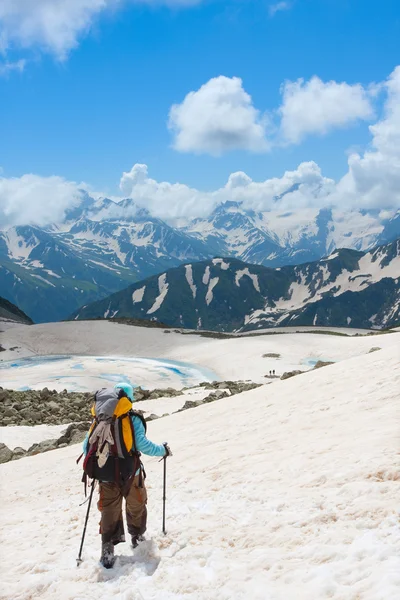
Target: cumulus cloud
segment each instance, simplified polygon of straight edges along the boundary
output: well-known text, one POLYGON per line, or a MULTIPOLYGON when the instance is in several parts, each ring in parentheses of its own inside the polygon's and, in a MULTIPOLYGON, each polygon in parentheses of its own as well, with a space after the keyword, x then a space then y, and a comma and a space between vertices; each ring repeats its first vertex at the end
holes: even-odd
POLYGON ((279 3, 273 4, 269 6, 269 13, 272 18, 278 12, 285 11, 290 9, 292 5, 290 2, 284 1, 280 1, 279 3))
POLYGON ((107 10, 117 10, 130 3, 137 3, 153 5, 162 4, 172 6, 191 6, 202 0, 0 0, 0 49, 4 54, 9 48, 29 49, 37 47, 44 51, 52 54, 61 60, 65 59, 70 51, 78 45, 80 37, 89 31, 94 21, 99 14, 107 10))
MULTIPOLYGON (((225 185, 213 191, 205 192, 181 183, 161 182, 149 177, 147 165, 137 164, 123 174, 120 183, 122 197, 131 197, 138 206, 146 207, 152 215, 165 219, 205 216, 220 203, 229 200, 241 201, 245 208, 260 210, 294 210, 311 207, 337 206, 342 208, 379 208, 382 216, 389 213, 391 209, 400 207, 400 67, 397 67, 382 86, 386 94, 383 116, 379 121, 370 127, 372 142, 364 153, 354 153, 349 156, 347 173, 337 182, 324 176, 319 166, 313 161, 301 163, 295 170, 285 172, 282 176, 259 181, 255 181, 242 171, 231 173, 225 185)), ((82 186, 55 176, 45 178, 35 175, 25 175, 19 178, 0 177, 0 225, 36 223, 40 225, 62 221, 66 210, 80 203, 82 186)), ((95 194, 86 186, 87 191, 95 198, 101 194, 95 194)))
POLYGON ((283 102, 278 112, 281 118, 280 131, 282 138, 289 143, 298 143, 306 136, 312 134, 325 134, 335 128, 345 127, 359 120, 368 120, 372 118, 374 113, 370 94, 359 84, 350 85, 346 83, 338 83, 334 81, 324 82, 315 76, 308 81, 299 78, 296 82, 286 81, 282 87, 283 102))
POLYGON ((158 182, 148 176, 148 169, 147 165, 141 164, 135 164, 130 172, 124 172, 120 182, 120 188, 124 196, 130 197, 135 200, 138 204, 145 207, 153 214, 161 218, 172 218, 187 215, 203 215, 208 214, 214 205, 214 194, 202 192, 196 189, 180 183, 158 182))
POLYGON ((148 177, 148 169, 146 165, 136 164, 131 171, 123 174, 120 185, 121 190, 125 196, 132 198, 138 205, 146 207, 153 215, 166 219, 185 217, 207 216, 219 203, 231 200, 243 203, 245 207, 257 210, 263 210, 297 208, 313 205, 320 205, 333 190, 335 185, 334 181, 324 177, 318 165, 313 162, 304 162, 295 171, 286 171, 282 177, 269 179, 261 182, 253 181, 245 172, 237 172, 230 175, 226 184, 217 190, 209 192, 204 192, 179 183, 159 182, 148 177))
POLYGON ((0 177, 0 226, 35 224, 42 226, 54 222, 62 222, 66 210, 80 203, 81 199, 81 193, 77 185, 58 176, 42 177, 32 174, 27 174, 17 178, 10 178, 0 177))
POLYGON ((361 120, 370 120, 374 115, 373 101, 382 88, 382 84, 369 86, 367 90, 359 84, 338 83, 334 81, 324 82, 314 75, 308 82, 301 79, 293 82, 287 81, 281 86, 282 104, 277 110, 262 114, 253 104, 251 96, 244 90, 242 80, 236 77, 219 76, 208 81, 199 90, 190 92, 184 99, 182 103, 173 105, 170 110, 168 125, 174 136, 173 147, 180 152, 207 153, 215 156, 233 150, 245 150, 253 152, 264 152, 277 145, 298 144, 307 136, 328 134, 332 129, 347 127, 361 120), (272 124, 274 114, 276 123, 272 124))
POLYGON ((252 104, 251 96, 244 90, 241 79, 237 77, 230 78, 223 76, 219 76, 210 80, 198 90, 188 94, 181 104, 172 105, 169 116, 169 126, 174 135, 173 147, 177 150, 183 152, 208 153, 214 155, 219 155, 226 151, 242 149, 257 152, 265 151, 268 147, 266 136, 266 122, 252 104))
POLYGON ((387 97, 383 118, 375 124, 369 127, 372 137, 371 149, 362 154, 353 153, 349 158, 349 170, 339 183, 337 187, 337 194, 338 198, 344 197, 348 198, 350 202, 367 207, 386 207, 391 204, 400 207, 400 66, 397 66, 384 85, 386 89, 387 97))

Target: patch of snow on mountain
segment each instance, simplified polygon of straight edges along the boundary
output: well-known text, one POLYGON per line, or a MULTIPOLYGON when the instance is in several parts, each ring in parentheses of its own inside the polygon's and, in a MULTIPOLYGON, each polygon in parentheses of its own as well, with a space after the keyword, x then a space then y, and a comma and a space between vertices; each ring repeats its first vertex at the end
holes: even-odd
POLYGON ((240 284, 240 281, 243 276, 246 276, 252 280, 255 290, 260 293, 260 289, 259 285, 258 276, 255 274, 250 273, 248 268, 245 268, 245 269, 237 271, 235 278, 235 283, 239 288, 240 284))
POLYGON ((32 235, 29 240, 27 244, 25 238, 19 235, 14 227, 12 227, 6 232, 5 236, 5 240, 7 244, 9 258, 19 260, 28 258, 32 250, 38 245, 39 245, 39 241, 35 235, 32 235))
POLYGON ((343 212, 337 209, 333 209, 332 213, 333 219, 333 225, 328 232, 327 241, 327 247, 345 248, 349 247, 350 240, 350 247, 359 250, 364 251, 376 244, 376 240, 383 229, 383 225, 379 217, 364 211, 355 210, 343 212))
POLYGON ((112 302, 110 302, 107 310, 105 311, 104 316, 105 319, 108 318, 109 312, 110 314, 111 303, 112 302))
POLYGON ((276 238, 279 242, 281 246, 292 246, 299 242, 302 238, 318 235, 317 217, 320 209, 306 208, 298 211, 289 211, 284 213, 272 211, 263 214, 263 218, 265 225, 269 231, 273 231, 276 238))
POLYGON ((202 281, 204 285, 208 285, 210 278, 210 268, 211 267, 207 266, 204 273, 202 280, 202 281))
POLYGON ((116 239, 110 239, 109 242, 109 247, 118 258, 120 262, 124 265, 126 260, 127 253, 121 251, 119 241, 116 239))
POLYGON ((206 304, 209 305, 213 299, 213 290, 214 288, 217 284, 219 280, 219 277, 215 277, 210 280, 208 288, 205 299, 206 300, 206 304))
POLYGON ((339 256, 339 252, 337 251, 333 252, 332 254, 325 258, 323 259, 327 261, 332 260, 338 257, 339 256))
POLYGON ((45 272, 49 275, 56 278, 61 278, 61 276, 49 269, 44 269, 45 272))
POLYGON ((117 268, 111 266, 99 261, 97 261, 93 259, 88 259, 89 261, 90 262, 102 267, 103 267, 114 272, 117 272, 117 268))
POLYGON ((193 271, 192 266, 190 263, 189 265, 185 265, 186 279, 191 290, 194 300, 196 297, 197 289, 195 283, 194 285, 193 276, 193 271))
POLYGON ((134 291, 132 295, 132 300, 133 304, 142 302, 146 288, 146 286, 143 286, 143 287, 134 291))
POLYGON ((55 285, 47 280, 41 276, 36 274, 32 274, 32 277, 34 277, 39 280, 40 280, 49 285, 52 287, 56 287, 55 285))
POLYGON ((42 262, 38 260, 34 260, 30 262, 30 266, 36 268, 43 268, 44 266, 42 262))
POLYGON ((215 265, 213 266, 219 265, 222 270, 228 270, 230 266, 230 263, 225 262, 223 259, 217 258, 215 259, 213 259, 212 262, 215 265))
POLYGON ((153 305, 147 312, 147 314, 152 314, 158 310, 161 306, 166 296, 168 291, 169 285, 166 280, 168 274, 164 273, 159 276, 158 280, 159 294, 156 299, 153 305))

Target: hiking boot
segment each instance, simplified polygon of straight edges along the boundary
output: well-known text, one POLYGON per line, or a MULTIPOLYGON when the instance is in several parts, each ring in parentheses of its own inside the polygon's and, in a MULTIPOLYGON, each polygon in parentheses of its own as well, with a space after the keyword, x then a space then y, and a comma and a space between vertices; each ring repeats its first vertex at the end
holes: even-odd
POLYGON ((109 569, 113 567, 115 561, 114 552, 114 545, 111 541, 107 543, 103 543, 102 546, 101 556, 100 561, 103 566, 107 569, 109 569))
POLYGON ((139 542, 145 541, 145 539, 144 535, 140 534, 138 535, 132 535, 131 539, 132 543, 132 547, 135 548, 137 547, 139 542))

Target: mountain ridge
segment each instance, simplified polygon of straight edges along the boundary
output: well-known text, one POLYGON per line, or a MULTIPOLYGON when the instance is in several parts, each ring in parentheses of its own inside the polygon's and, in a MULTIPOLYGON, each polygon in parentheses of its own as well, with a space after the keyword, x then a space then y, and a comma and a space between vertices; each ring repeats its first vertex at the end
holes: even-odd
POLYGON ((243 262, 235 258, 215 258, 211 260, 185 264, 136 283, 104 299, 85 306, 71 315, 70 319, 101 318, 149 318, 161 321, 167 325, 191 329, 233 332, 292 325, 338 326, 364 328, 380 328, 389 327, 400 319, 400 239, 368 252, 346 249, 340 249, 324 259, 295 266, 272 268, 243 262))
POLYGON ((274 210, 264 212, 245 208, 241 202, 228 201, 220 204, 206 217, 178 219, 166 221, 151 215, 149 211, 128 198, 118 203, 108 198, 95 199, 84 193, 81 204, 67 211, 63 222, 41 227, 30 225, 14 226, 0 232, 0 293, 32 316, 36 322, 63 320, 81 306, 116 292, 135 282, 191 261, 209 260, 216 256, 232 256, 245 262, 274 267, 280 267, 318 260, 334 251, 338 244, 357 250, 364 251, 400 236, 400 210, 383 215, 377 211, 352 210, 344 213, 332 208, 304 209, 295 212, 274 210))

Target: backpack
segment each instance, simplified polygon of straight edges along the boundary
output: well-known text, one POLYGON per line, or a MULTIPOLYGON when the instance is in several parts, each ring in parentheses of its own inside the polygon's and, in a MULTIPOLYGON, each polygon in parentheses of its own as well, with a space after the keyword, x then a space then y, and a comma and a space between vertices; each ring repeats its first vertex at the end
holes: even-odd
POLYGON ((147 425, 141 414, 132 410, 132 403, 122 390, 103 388, 95 393, 95 400, 91 410, 93 418, 88 434, 87 452, 83 464, 83 479, 86 488, 87 477, 93 480, 104 482, 124 483, 140 469, 139 487, 142 485, 142 470, 145 477, 140 457, 136 447, 132 416, 137 416, 141 419, 146 431, 147 425))

